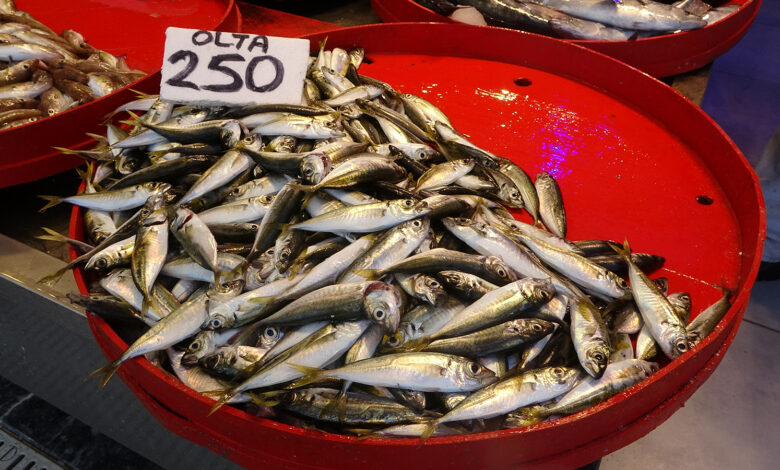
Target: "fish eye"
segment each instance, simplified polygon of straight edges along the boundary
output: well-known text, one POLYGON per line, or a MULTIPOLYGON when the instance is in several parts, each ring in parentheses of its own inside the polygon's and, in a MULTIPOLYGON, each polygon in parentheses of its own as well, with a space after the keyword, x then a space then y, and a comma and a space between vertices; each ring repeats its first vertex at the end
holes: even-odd
POLYGON ((553 375, 557 377, 562 377, 565 375, 565 371, 563 368, 559 367, 556 367, 552 369, 552 371, 553 375))
POLYGON ((429 287, 433 288, 437 288, 440 287, 440 283, 435 280, 431 280, 429 283, 429 287))
POLYGON ((105 258, 101 258, 96 261, 97 268, 104 268, 106 267, 108 263, 106 259, 105 258))
POLYGON ((145 217, 149 215, 150 214, 150 210, 145 208, 143 209, 142 209, 140 213, 142 217, 145 217))
POLYGON ((407 199, 403 201, 403 204, 408 207, 409 207, 413 206, 414 202, 410 199, 407 199))
POLYGON ((264 198, 264 202, 271 202, 273 199, 274 198, 270 195, 266 195, 264 198))
POLYGON ((622 279, 620 279, 619 282, 618 281, 620 287, 624 288, 628 288, 628 285, 626 281, 622 279))
POLYGON ((504 277, 506 276, 506 271, 502 268, 498 267, 496 271, 499 276, 503 278, 504 277))
POLYGON ((517 191, 513 191, 510 193, 510 197, 513 199, 519 199, 520 195, 517 191))
POLYGON ((597 352, 593 354, 593 358, 595 361, 600 363, 604 361, 605 360, 605 356, 601 353, 599 352, 597 352))
POLYGON ((216 318, 212 320, 211 319, 210 326, 213 328, 217 329, 221 327, 222 325, 222 321, 218 318, 216 318))
POLYGON ((191 351, 195 351, 199 350, 201 346, 199 341, 195 341, 191 343, 188 349, 191 351))
POLYGON ((679 341, 676 345, 676 349, 681 353, 685 352, 689 350, 689 346, 687 341, 679 341))
POLYGON ((264 332, 264 336, 268 338, 273 338, 277 336, 278 332, 275 328, 271 327, 267 328, 266 328, 264 332))
POLYGON ((422 225, 420 221, 418 220, 414 220, 412 224, 414 227, 418 227, 418 228, 422 225))
POLYGON ((387 340, 387 344, 391 347, 396 347, 400 345, 400 338, 399 338, 396 336, 392 336, 387 340))
POLYGON ((541 331, 542 331, 543 328, 542 325, 538 324, 539 323, 534 323, 532 326, 533 329, 538 332, 541 331))
POLYGON ((473 374, 475 374, 479 373, 481 368, 480 367, 476 362, 470 362, 468 366, 469 371, 473 374))
POLYGON ((280 260, 287 260, 289 258, 289 254, 286 251, 281 253, 280 254, 279 256, 280 260))
POLYGON ((303 174, 306 176, 311 176, 313 172, 313 170, 309 167, 308 167, 304 169, 303 174))
POLYGON ((374 317, 378 320, 380 320, 384 318, 385 316, 385 311, 381 309, 375 310, 374 317))

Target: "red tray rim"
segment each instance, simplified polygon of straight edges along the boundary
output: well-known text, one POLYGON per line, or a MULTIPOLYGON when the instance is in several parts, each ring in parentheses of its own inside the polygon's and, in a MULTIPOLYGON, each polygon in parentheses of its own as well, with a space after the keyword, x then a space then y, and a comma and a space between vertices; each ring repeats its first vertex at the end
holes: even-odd
MULTIPOLYGON (((752 195, 755 196, 759 219, 755 238, 757 252, 744 279, 741 279, 742 288, 732 302, 732 306, 710 335, 705 338, 693 349, 638 384, 596 406, 562 418, 516 430, 503 430, 455 436, 433 437, 427 440, 425 445, 463 443, 537 431, 572 422, 604 411, 617 401, 627 399, 654 383, 673 373, 678 366, 690 360, 709 345, 718 340, 728 327, 736 320, 738 324, 749 297, 750 291, 758 272, 761 251, 766 234, 765 217, 766 212, 757 176, 751 170, 750 174, 753 181, 752 195)), ((638 74, 637 79, 648 81, 649 86, 663 87, 693 108, 699 117, 707 122, 715 129, 731 148, 736 156, 742 160, 746 167, 750 168, 740 150, 725 133, 709 116, 679 93, 646 73, 601 53, 577 44, 526 32, 490 27, 505 34, 518 34, 555 42, 560 47, 573 47, 612 63, 616 66, 627 68, 638 74)), ((304 429, 284 424, 268 419, 255 417, 233 407, 222 407, 217 413, 229 413, 241 418, 251 420, 261 426, 317 440, 344 443, 359 443, 364 441, 356 437, 304 429)), ((442 28, 443 32, 448 28, 485 28, 476 26, 448 23, 416 23, 412 22, 365 25, 348 28, 335 27, 331 30, 303 37, 316 38, 337 32, 358 29, 376 30, 404 26, 442 28)), ((193 391, 143 358, 137 358, 138 363, 145 371, 165 380, 174 387, 205 404, 210 404, 214 401, 193 391)), ((413 447, 421 444, 418 438, 400 439, 365 439, 372 444, 413 447)), ((73 206, 70 223, 70 237, 77 238, 81 231, 79 224, 81 212, 79 207, 73 206)), ((95 324, 102 326, 103 332, 114 343, 124 349, 128 346, 103 320, 95 324)), ((74 276, 80 291, 86 293, 86 286, 81 269, 75 269, 74 276)), ((75 250, 70 248, 71 258, 76 256, 75 250)))

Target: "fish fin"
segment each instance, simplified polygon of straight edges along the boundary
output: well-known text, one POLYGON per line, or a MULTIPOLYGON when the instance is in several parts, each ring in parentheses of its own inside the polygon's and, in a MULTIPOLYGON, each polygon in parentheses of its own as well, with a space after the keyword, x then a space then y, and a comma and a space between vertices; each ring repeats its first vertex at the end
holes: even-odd
POLYGON ((246 270, 249 264, 247 258, 229 272, 228 276, 233 279, 244 278, 246 273, 246 270))
MULTIPOLYGON (((278 296, 261 296, 249 299, 249 302, 253 304, 267 305, 273 302, 273 300, 278 296)), ((263 324, 261 319, 258 323, 259 324, 263 324)))
POLYGON ((282 401, 277 397, 287 392, 284 390, 274 390, 258 394, 250 394, 251 401, 259 406, 264 407, 273 407, 279 405, 282 401))
POLYGON ((429 337, 422 337, 408 341, 399 347, 394 350, 400 352, 417 352, 421 351, 430 345, 433 340, 429 337))
POLYGON ((99 386, 99 389, 103 389, 106 385, 112 376, 115 374, 122 362, 122 358, 120 358, 102 367, 97 369, 89 374, 86 378, 87 379, 98 376, 102 376, 99 386))
POLYGON ((58 196, 40 195, 38 196, 48 202, 40 210, 39 208, 39 213, 43 213, 48 209, 61 203, 62 202, 62 198, 58 196))
POLYGON ((370 280, 376 279, 380 277, 384 274, 382 270, 372 269, 363 269, 355 271, 355 274, 370 280))
POLYGON ((306 185, 292 181, 287 183, 290 187, 303 191, 307 193, 311 193, 315 192, 321 188, 316 185, 306 185))
POLYGON ((322 369, 291 363, 287 363, 288 366, 304 374, 304 376, 296 380, 286 387, 286 389, 292 389, 301 387, 315 382, 320 379, 322 375, 325 371, 322 369))
POLYGON ((313 198, 314 197, 314 193, 307 193, 305 197, 303 199, 301 203, 301 210, 304 210, 309 204, 313 198))
POLYGON ((207 415, 210 416, 234 397, 237 393, 236 389, 232 388, 224 392, 220 398, 216 402, 207 415))

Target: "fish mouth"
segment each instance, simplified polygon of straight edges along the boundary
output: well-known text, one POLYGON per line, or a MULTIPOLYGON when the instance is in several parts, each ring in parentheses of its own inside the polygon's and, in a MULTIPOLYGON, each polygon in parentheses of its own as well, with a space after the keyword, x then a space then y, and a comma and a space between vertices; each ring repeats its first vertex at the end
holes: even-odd
POLYGON ((198 359, 197 355, 190 353, 186 353, 182 356, 181 361, 181 365, 185 367, 193 367, 197 365, 198 365, 198 359))

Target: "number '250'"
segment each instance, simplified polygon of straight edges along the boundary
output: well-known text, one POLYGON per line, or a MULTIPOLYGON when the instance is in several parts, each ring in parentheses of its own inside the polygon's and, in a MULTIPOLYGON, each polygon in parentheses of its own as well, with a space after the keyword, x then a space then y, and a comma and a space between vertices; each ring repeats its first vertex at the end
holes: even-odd
POLYGON ((186 79, 195 69, 199 61, 197 54, 187 50, 180 50, 169 56, 168 60, 172 65, 183 60, 187 61, 185 68, 165 82, 169 85, 197 90, 201 89, 216 92, 234 92, 240 90, 245 83, 247 89, 256 92, 269 92, 274 90, 282 83, 284 76, 284 68, 282 62, 272 56, 267 55, 254 57, 247 63, 243 80, 240 74, 230 67, 222 64, 232 62, 245 62, 245 58, 239 54, 224 54, 213 56, 206 68, 230 77, 232 81, 226 84, 213 84, 200 86, 186 79), (267 61, 274 67, 275 73, 274 78, 267 84, 259 85, 255 83, 254 76, 256 68, 262 63, 267 61))

